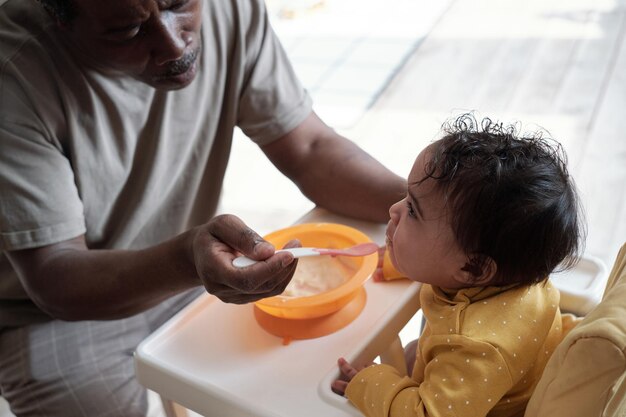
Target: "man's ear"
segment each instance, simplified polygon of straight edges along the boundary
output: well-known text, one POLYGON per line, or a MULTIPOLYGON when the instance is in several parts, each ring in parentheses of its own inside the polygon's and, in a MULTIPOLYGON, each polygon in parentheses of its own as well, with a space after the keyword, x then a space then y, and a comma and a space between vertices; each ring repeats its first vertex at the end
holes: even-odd
POLYGON ((472 286, 487 286, 492 281, 496 274, 497 270, 497 263, 490 257, 482 255, 471 255, 468 259, 464 266, 460 268, 455 279, 460 282, 472 286))
POLYGON ((64 30, 68 29, 68 23, 63 19, 61 17, 58 13, 57 10, 47 4, 42 2, 41 4, 45 10, 51 18, 55 23, 55 24, 59 29, 64 30))

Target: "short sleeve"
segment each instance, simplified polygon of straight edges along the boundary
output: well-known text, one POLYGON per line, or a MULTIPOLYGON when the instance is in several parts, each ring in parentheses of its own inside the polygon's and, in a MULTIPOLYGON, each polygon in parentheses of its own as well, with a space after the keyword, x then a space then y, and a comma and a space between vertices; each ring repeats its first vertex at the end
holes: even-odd
POLYGON ((83 234, 85 230, 82 205, 74 181, 74 177, 69 161, 58 148, 44 138, 43 134, 24 122, 0 118, 0 204, 0 249, 9 251, 42 246, 59 242, 83 234))
POLYGON ((239 102, 238 124, 247 136, 260 145, 269 143, 296 128, 312 112, 312 100, 298 79, 292 66, 280 42, 270 24, 263 2, 256 0, 247 3, 250 8, 245 36, 246 48, 246 66, 242 91, 239 102))

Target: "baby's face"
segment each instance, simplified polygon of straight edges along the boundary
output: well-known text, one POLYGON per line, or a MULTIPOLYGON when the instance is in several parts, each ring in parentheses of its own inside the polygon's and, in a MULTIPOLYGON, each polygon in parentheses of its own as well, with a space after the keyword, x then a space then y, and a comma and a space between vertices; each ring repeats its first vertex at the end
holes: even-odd
POLYGON ((405 198, 392 206, 390 210, 390 220, 387 227, 387 245, 391 260, 396 268, 407 277, 413 280, 451 289, 471 286, 463 279, 467 276, 461 270, 467 261, 467 257, 458 245, 448 219, 443 195, 435 186, 435 180, 429 178, 418 184, 425 174, 425 164, 430 155, 428 147, 417 158, 408 179, 408 192, 405 198))

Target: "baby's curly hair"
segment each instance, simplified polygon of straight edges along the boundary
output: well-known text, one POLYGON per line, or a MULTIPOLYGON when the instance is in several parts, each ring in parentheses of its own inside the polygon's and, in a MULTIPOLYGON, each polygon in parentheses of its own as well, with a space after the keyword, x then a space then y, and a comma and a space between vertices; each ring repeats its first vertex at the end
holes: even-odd
POLYGON ((567 169, 566 155, 561 145, 542 131, 519 135, 519 125, 504 125, 486 118, 479 122, 470 112, 443 124, 444 137, 433 143, 431 158, 426 165, 426 178, 433 178, 445 197, 450 221, 458 243, 468 256, 468 269, 480 272, 490 257, 497 264, 497 271, 493 281, 493 285, 530 284, 541 282, 553 271, 571 268, 579 258, 585 235, 581 208, 575 187, 567 169))

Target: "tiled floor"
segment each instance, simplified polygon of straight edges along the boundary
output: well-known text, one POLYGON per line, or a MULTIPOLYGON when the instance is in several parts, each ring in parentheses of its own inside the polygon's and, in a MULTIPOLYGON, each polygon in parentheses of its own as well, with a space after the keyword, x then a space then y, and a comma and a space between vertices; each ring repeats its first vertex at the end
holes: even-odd
POLYGON ((269 0, 270 14, 274 28, 281 40, 300 78, 313 97, 317 111, 326 122, 337 128, 351 128, 375 101, 398 71, 419 45, 446 10, 451 0, 420 2, 412 0, 363 1, 355 0, 321 0, 314 2, 301 2, 269 0))

